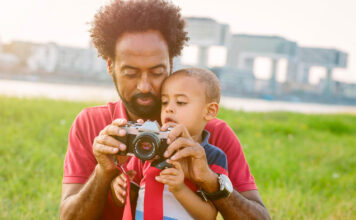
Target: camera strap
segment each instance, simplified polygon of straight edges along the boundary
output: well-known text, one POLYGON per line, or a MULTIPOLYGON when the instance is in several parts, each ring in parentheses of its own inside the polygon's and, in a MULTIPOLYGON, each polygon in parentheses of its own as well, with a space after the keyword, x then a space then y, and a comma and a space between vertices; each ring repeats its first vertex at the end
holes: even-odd
POLYGON ((126 178, 126 183, 127 187, 126 194, 126 202, 124 207, 123 218, 123 219, 128 220, 132 220, 132 213, 130 197, 130 179, 125 169, 122 165, 118 165, 117 163, 117 168, 123 173, 125 174, 126 178))
POLYGON ((163 196, 164 184, 161 183, 155 180, 155 177, 159 175, 161 171, 162 170, 155 167, 151 166, 147 169, 145 185, 144 206, 144 220, 152 220, 163 219, 163 196))

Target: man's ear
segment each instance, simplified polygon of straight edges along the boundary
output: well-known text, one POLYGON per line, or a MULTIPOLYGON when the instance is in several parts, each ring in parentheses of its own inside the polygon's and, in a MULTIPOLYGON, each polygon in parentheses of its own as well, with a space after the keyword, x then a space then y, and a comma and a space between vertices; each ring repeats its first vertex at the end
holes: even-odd
POLYGON ((106 59, 107 65, 107 71, 110 76, 114 75, 113 74, 114 63, 111 58, 107 57, 106 59))
POLYGON ((168 59, 170 60, 169 63, 170 61, 170 65, 169 74, 168 75, 172 74, 173 70, 173 58, 168 59))
POLYGON ((206 105, 206 112, 204 116, 204 119, 208 121, 213 119, 217 116, 219 108, 219 107, 218 103, 214 102, 211 102, 206 105))

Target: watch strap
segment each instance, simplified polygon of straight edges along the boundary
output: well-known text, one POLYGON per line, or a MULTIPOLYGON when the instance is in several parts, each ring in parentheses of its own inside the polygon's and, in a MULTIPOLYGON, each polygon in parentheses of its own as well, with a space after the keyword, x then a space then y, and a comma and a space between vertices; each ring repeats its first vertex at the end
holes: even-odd
POLYGON ((232 192, 229 191, 225 186, 222 180, 221 175, 223 174, 218 174, 219 178, 219 189, 218 191, 213 193, 209 193, 205 191, 202 189, 197 193, 206 201, 208 200, 206 199, 212 200, 216 200, 222 198, 228 197, 232 192))

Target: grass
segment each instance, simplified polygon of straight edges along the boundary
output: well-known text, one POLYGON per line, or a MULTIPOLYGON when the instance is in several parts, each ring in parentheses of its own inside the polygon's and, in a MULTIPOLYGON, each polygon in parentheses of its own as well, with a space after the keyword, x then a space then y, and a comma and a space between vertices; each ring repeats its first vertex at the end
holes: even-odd
MULTIPOLYGON (((222 109, 219 116, 229 124, 237 134, 243 146, 246 157, 259 188, 259 192, 273 219, 351 219, 356 217, 356 116, 348 115, 308 115, 282 112, 274 113, 253 113, 239 112, 222 109)), ((85 107, 105 103, 80 103, 39 99, 19 99, 0 96, 0 219, 58 219, 58 209, 60 198, 63 161, 66 150, 68 132, 72 122, 77 114, 85 107)))

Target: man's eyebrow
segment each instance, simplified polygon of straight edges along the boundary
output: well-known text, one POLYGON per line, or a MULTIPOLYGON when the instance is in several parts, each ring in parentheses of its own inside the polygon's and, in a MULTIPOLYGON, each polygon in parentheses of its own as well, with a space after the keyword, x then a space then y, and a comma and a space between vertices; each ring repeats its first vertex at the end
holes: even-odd
POLYGON ((123 69, 133 69, 137 70, 139 68, 132 66, 128 65, 124 65, 120 68, 123 69))
POLYGON ((161 67, 166 68, 166 65, 162 64, 158 64, 158 65, 151 67, 148 69, 153 69, 161 67))

